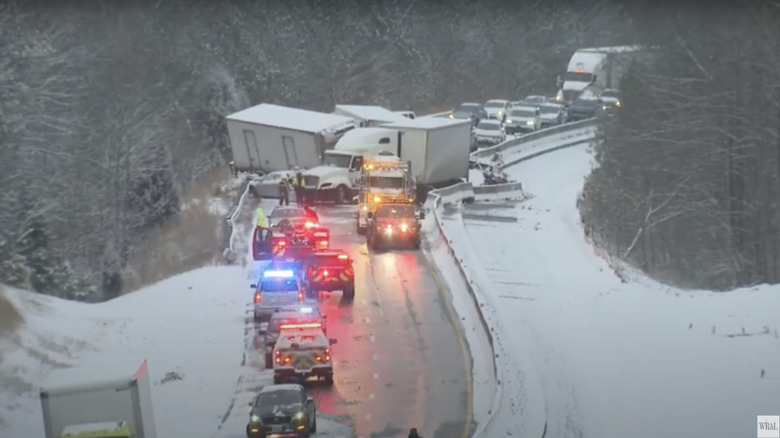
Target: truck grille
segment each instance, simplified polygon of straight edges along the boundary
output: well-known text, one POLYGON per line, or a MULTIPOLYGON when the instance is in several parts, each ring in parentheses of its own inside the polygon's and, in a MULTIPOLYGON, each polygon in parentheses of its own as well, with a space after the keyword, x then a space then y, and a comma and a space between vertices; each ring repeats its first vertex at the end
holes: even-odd
POLYGON ((292 416, 279 416, 270 415, 263 417, 263 423, 267 425, 276 425, 289 424, 292 420, 292 416))
POLYGON ((319 181, 319 177, 315 176, 305 175, 303 178, 303 182, 305 186, 310 187, 314 187, 318 186, 319 181))

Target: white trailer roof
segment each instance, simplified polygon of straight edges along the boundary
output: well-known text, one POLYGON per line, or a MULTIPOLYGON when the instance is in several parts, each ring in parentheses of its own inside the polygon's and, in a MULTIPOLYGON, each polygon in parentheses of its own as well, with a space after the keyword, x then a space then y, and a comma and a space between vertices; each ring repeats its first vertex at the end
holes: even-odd
POLYGON ((399 121, 407 118, 399 114, 391 111, 379 106, 357 105, 336 105, 336 110, 340 110, 354 115, 363 120, 386 121, 390 122, 395 121, 399 121))
POLYGON ((334 152, 361 151, 376 146, 379 139, 385 136, 391 137, 398 134, 396 131, 382 127, 383 128, 356 128, 346 132, 339 140, 335 148, 334 152))
POLYGON ((639 51, 644 50, 644 47, 640 45, 627 45, 625 46, 618 46, 604 47, 594 48, 580 49, 579 52, 588 52, 611 53, 618 53, 639 51))
POLYGON ((264 103, 227 116, 226 119, 236 121, 312 133, 316 133, 354 122, 353 118, 331 114, 264 103))
POLYGON ((601 52, 596 52, 588 50, 580 50, 575 52, 570 60, 567 71, 576 71, 580 68, 586 72, 592 72, 596 66, 600 64, 606 56, 606 54, 601 52))
POLYGON ((128 384, 133 380, 143 364, 136 361, 131 356, 126 358, 118 357, 114 363, 114 367, 107 368, 105 363, 88 362, 80 366, 69 368, 57 369, 51 372, 44 380, 41 385, 42 390, 53 393, 67 392, 76 388, 81 389, 96 388, 113 385, 119 386, 128 384))
POLYGON ((421 117, 414 119, 409 119, 389 124, 383 126, 383 128, 394 129, 436 129, 444 127, 459 125, 470 124, 470 120, 453 119, 437 117, 421 117))

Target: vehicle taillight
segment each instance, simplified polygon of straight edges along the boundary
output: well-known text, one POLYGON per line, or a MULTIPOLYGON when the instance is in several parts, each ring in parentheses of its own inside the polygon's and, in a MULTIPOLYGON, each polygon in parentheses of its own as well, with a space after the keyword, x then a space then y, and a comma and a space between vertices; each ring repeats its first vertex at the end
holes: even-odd
POLYGON ((277 242, 277 246, 284 246, 286 245, 286 241, 285 240, 281 240, 277 242))
POLYGON ((329 272, 326 268, 326 270, 323 270, 323 275, 324 277, 328 277, 329 276, 329 272))
POLYGON ((406 223, 402 223, 404 224, 401 224, 401 230, 402 232, 406 232, 408 228, 408 225, 406 223))
POLYGON ((280 364, 282 359, 281 358, 281 353, 279 350, 275 350, 274 353, 275 359, 275 363, 280 364))
POLYGON ((299 289, 298 296, 298 302, 300 303, 304 302, 304 291, 303 289, 299 289))
POLYGON ((254 303, 257 304, 261 302, 261 292, 257 291, 259 292, 255 292, 254 297, 254 303))
POLYGON ((319 240, 318 243, 318 247, 322 249, 327 249, 329 244, 328 240, 319 240))

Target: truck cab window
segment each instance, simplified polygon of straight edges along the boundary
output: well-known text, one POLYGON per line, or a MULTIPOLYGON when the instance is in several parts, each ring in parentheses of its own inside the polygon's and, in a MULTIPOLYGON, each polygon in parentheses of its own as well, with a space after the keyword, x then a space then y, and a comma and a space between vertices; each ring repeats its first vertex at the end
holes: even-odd
POLYGON ((362 167, 363 161, 363 157, 361 156, 355 156, 353 159, 352 163, 351 170, 359 171, 362 167))
POLYGON ((379 144, 388 144, 390 143, 390 139, 389 137, 385 137, 381 139, 380 139, 378 143, 379 144))

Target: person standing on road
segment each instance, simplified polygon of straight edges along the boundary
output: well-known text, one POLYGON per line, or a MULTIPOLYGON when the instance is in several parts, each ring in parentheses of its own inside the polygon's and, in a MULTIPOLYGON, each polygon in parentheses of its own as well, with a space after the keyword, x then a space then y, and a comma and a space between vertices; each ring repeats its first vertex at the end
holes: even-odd
POLYGON ((297 204, 301 206, 305 205, 305 202, 303 190, 303 175, 300 167, 296 167, 295 180, 294 191, 295 189, 296 200, 297 204))
POLYGON ((289 205, 289 194, 288 183, 286 178, 281 178, 278 184, 279 194, 280 198, 279 205, 289 205))

